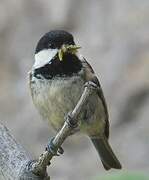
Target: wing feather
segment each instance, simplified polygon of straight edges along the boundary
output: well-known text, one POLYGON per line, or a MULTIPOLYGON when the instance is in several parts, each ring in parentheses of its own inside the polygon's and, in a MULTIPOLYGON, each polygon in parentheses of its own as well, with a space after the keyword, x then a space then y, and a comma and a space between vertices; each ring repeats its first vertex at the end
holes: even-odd
POLYGON ((82 60, 83 67, 85 71, 85 81, 91 81, 93 82, 99 87, 98 94, 99 97, 102 102, 105 112, 106 117, 105 118, 106 124, 105 129, 104 133, 105 131, 105 135, 108 139, 109 137, 109 118, 107 106, 106 102, 101 86, 99 81, 94 72, 94 71, 91 66, 86 60, 84 57, 82 60))

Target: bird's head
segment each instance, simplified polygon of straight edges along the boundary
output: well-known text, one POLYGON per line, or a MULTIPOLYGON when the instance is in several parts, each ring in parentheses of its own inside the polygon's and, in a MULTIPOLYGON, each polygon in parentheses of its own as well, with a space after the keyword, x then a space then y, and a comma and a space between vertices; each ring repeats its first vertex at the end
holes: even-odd
POLYGON ((80 50, 80 46, 75 45, 75 43, 72 35, 69 33, 65 31, 61 30, 54 30, 45 34, 39 41, 36 48, 35 53, 35 61, 34 68, 39 68, 49 63, 50 65, 50 62, 56 55, 60 61, 63 61, 63 58, 66 53, 72 54, 76 54, 78 50, 79 48, 80 50))

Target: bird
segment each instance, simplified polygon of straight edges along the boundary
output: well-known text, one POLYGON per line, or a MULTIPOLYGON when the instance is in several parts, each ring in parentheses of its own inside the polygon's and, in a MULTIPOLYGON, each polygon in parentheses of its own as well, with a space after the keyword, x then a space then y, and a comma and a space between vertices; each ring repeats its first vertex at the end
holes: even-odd
POLYGON ((49 126, 52 126, 57 132, 61 129, 64 123, 64 118, 68 113, 72 111, 77 103, 83 92, 84 88, 84 84, 89 81, 97 85, 99 91, 91 96, 83 110, 78 117, 79 123, 77 128, 72 134, 79 132, 85 134, 90 138, 98 153, 105 170, 108 170, 112 168, 117 169, 121 169, 122 167, 120 162, 117 158, 112 149, 108 141, 109 137, 109 118, 107 106, 100 83, 91 66, 83 56, 79 53, 80 46, 76 45, 74 38, 72 34, 66 31, 62 30, 52 30, 47 33, 43 35, 37 44, 35 51, 35 60, 33 65, 29 74, 29 85, 33 102, 39 113, 43 119, 47 120, 49 126))

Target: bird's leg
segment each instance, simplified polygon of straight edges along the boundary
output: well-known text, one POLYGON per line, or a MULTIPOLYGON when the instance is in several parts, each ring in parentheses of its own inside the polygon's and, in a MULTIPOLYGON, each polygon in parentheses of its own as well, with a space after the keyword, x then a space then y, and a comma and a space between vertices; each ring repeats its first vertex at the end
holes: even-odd
MULTIPOLYGON (((55 156, 58 156, 64 153, 64 151, 62 147, 58 147, 54 145, 53 141, 55 137, 51 138, 51 139, 48 144, 46 148, 47 151, 51 153, 55 156)), ((77 128, 78 126, 77 122, 75 121, 71 114, 71 112, 69 112, 65 118, 65 123, 67 123, 67 127, 68 125, 71 130, 69 135, 73 134, 72 133, 72 130, 77 128)))
POLYGON ((51 153, 55 156, 58 156, 64 153, 64 151, 62 147, 58 147, 53 144, 53 139, 56 137, 51 138, 51 139, 48 144, 46 148, 46 152, 47 151, 51 153))
POLYGON ((69 128, 74 129, 76 129, 78 126, 78 124, 74 117, 73 117, 71 112, 69 112, 65 118, 65 121, 69 127, 69 128))

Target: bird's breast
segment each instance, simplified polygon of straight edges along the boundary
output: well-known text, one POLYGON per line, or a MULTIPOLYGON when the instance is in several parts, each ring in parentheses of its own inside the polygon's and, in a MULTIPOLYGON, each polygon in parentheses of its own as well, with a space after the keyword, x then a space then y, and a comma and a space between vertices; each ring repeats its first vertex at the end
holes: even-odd
MULTIPOLYGON (((34 76, 31 80, 31 90, 33 101, 36 107, 40 113, 43 119, 45 119, 53 126, 55 130, 59 130, 62 126, 64 122, 64 118, 67 114, 67 113, 72 111, 76 105, 78 101, 81 96, 84 89, 84 84, 85 82, 81 76, 74 76, 72 77, 62 78, 58 77, 54 79, 50 80, 44 79, 39 79, 35 77, 34 76)), ((88 101, 85 107, 78 117, 79 119, 79 129, 83 132, 90 135, 91 136, 93 136, 100 133, 102 134, 104 129, 105 123, 105 113, 104 108, 102 102, 96 94, 93 94, 88 101)))
POLYGON ((34 103, 37 108, 44 119, 47 119, 55 129, 60 129, 64 122, 64 118, 67 114, 68 112, 72 111, 75 106, 77 103, 83 91, 84 87, 84 80, 79 76, 73 76, 75 77, 59 78, 58 77, 52 80, 51 80, 32 78, 31 83, 31 89, 33 100, 34 103))

